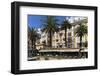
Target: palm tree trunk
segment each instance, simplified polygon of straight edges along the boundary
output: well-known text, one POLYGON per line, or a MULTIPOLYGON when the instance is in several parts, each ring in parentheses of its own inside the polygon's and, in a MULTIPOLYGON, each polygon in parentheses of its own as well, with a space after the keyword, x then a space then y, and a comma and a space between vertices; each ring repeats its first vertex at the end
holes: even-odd
POLYGON ((52 32, 50 30, 50 46, 52 49, 52 32))
POLYGON ((67 28, 65 26, 65 47, 67 47, 67 37, 66 36, 67 32, 67 28))
POLYGON ((31 49, 32 47, 31 56, 32 58, 33 52, 33 40, 31 40, 31 45, 32 43, 31 49))
POLYGON ((34 49, 36 49, 35 40, 34 42, 33 46, 34 44, 34 49))
POLYGON ((32 51, 34 47, 33 46, 33 40, 31 40, 32 44, 32 51))
POLYGON ((82 37, 80 35, 80 51, 81 53, 82 43, 82 37))
POLYGON ((82 57, 81 51, 82 45, 82 36, 80 36, 80 46, 79 53, 79 57, 82 57))

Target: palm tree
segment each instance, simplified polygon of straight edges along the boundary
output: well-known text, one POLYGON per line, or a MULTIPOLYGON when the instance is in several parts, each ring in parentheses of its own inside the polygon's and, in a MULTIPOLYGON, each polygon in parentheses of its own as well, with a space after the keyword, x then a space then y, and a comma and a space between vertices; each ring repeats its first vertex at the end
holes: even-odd
POLYGON ((75 30, 75 35, 80 38, 80 48, 79 52, 81 52, 82 46, 82 37, 85 35, 87 35, 87 26, 83 23, 81 21, 80 26, 78 26, 75 30))
POLYGON ((36 45, 35 42, 36 44, 36 39, 39 38, 39 35, 35 29, 36 28, 31 27, 31 29, 28 25, 28 37, 30 41, 31 39, 31 44, 32 48, 31 46, 32 50, 35 49, 36 49, 36 45))
POLYGON ((31 35, 30 31, 31 29, 28 25, 28 49, 30 49, 30 40, 31 35))
POLYGON ((49 46, 52 47, 52 36, 55 31, 57 31, 58 25, 57 21, 59 21, 53 16, 47 16, 45 20, 43 20, 43 27, 42 31, 44 32, 44 31, 49 34, 50 38, 50 42, 49 46))
POLYGON ((70 29, 72 26, 69 22, 68 20, 64 20, 62 24, 62 27, 61 28, 65 30, 65 45, 67 48, 67 29, 70 29))

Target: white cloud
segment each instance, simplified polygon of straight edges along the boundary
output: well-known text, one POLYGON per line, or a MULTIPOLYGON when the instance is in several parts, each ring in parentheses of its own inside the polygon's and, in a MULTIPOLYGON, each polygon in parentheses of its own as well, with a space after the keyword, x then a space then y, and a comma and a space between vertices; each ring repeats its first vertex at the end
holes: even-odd
POLYGON ((41 28, 38 28, 37 31, 40 35, 42 32, 41 33, 41 28))

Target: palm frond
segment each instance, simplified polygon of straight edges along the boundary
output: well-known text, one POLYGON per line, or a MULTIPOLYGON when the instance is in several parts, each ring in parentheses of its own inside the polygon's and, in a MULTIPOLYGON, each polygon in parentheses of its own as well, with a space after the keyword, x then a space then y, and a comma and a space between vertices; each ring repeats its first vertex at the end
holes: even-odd
POLYGON ((71 24, 68 20, 64 20, 61 25, 62 25, 61 28, 63 29, 68 28, 69 29, 73 26, 71 24))
POLYGON ((80 26, 78 26, 75 30, 75 35, 79 37, 81 36, 81 37, 87 34, 87 26, 82 24, 81 22, 80 26))

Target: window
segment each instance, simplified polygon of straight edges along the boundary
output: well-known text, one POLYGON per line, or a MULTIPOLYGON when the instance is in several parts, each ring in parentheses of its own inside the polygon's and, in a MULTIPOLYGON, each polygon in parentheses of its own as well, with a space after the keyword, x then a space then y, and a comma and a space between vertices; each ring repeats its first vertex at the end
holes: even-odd
POLYGON ((65 41, 65 38, 63 38, 63 41, 65 41))
POLYGON ((69 31, 68 36, 71 36, 71 32, 70 33, 69 31))
POLYGON ((68 37, 68 43, 72 43, 72 38, 70 37, 68 37))
POLYGON ((58 39, 56 39, 56 42, 58 42, 58 39))

